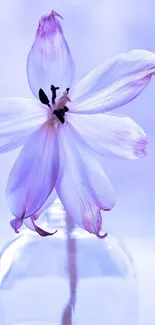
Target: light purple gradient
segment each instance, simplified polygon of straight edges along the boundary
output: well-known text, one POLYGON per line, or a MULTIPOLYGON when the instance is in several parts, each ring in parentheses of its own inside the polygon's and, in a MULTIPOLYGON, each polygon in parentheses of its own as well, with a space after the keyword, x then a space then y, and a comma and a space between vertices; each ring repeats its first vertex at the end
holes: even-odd
MULTIPOLYGON (((26 64, 27 56, 33 41, 38 20, 43 14, 49 13, 52 8, 64 16, 63 27, 76 63, 78 80, 98 64, 104 60, 116 54, 133 49, 145 49, 155 52, 155 0, 100 0, 96 1, 84 0, 43 0, 1 0, 0 23, 0 96, 15 96, 32 97, 28 84, 26 74, 26 64)), ((105 159, 105 169, 117 192, 117 200, 115 208, 110 212, 104 214, 105 226, 106 230, 122 237, 128 237, 129 246, 135 255, 136 265, 139 270, 141 290, 141 309, 145 309, 141 317, 141 324, 154 325, 154 292, 152 285, 154 278, 154 265, 152 261, 154 252, 153 248, 153 242, 150 238, 147 242, 137 239, 132 241, 130 237, 154 237, 155 225, 155 139, 155 79, 153 78, 150 84, 136 100, 118 110, 119 112, 131 117, 144 128, 150 140, 147 157, 138 161, 112 160, 105 159), (153 269, 149 270, 150 264, 153 269)), ((9 223, 12 217, 5 199, 5 189, 8 176, 14 161, 20 150, 15 151, 0 156, 0 247, 15 235, 9 223)))
MULTIPOLYGON (((0 33, 1 55, 0 67, 1 71, 0 86, 0 96, 15 96, 32 97, 28 84, 26 76, 26 63, 27 55, 32 44, 39 18, 44 14, 49 13, 52 8, 60 13, 64 18, 63 25, 64 31, 72 52, 76 64, 78 80, 86 74, 86 73, 104 60, 114 55, 134 48, 155 51, 155 45, 153 32, 155 23, 155 3, 151 0, 141 2, 132 0, 128 3, 124 0, 98 1, 90 4, 88 0, 83 3, 82 1, 52 1, 47 0, 43 1, 17 0, 10 2, 10 0, 1 0, 0 27, 0 33)), ((155 100, 154 92, 155 80, 153 79, 145 91, 134 101, 118 110, 116 110, 135 119, 144 129, 147 133, 150 140, 147 157, 139 161, 112 160, 108 159, 105 160, 105 169, 108 175, 115 187, 117 192, 117 200, 115 208, 110 212, 104 214, 104 228, 109 231, 123 237, 128 236, 154 236, 155 223, 154 219, 155 171, 155 126, 155 118, 154 114, 155 100)), ((5 243, 13 234, 9 223, 11 216, 5 198, 5 188, 9 172, 17 155, 19 150, 0 156, 0 178, 1 182, 0 189, 0 204, 1 208, 0 225, 0 242, 5 243)))

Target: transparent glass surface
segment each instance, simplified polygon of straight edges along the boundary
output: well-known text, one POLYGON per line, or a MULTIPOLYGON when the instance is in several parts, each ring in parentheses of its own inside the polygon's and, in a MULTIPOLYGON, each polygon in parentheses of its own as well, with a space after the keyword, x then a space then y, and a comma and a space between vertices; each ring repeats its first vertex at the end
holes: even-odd
MULTIPOLYGON (((66 227, 64 227, 64 218, 60 212, 52 222, 52 227, 59 226, 58 233, 51 237, 42 238, 32 232, 24 231, 18 238, 14 240, 2 251, 0 259, 0 324, 5 325, 83 325, 138 325, 138 306, 137 283, 136 276, 132 260, 124 247, 116 238, 109 236, 105 240, 100 240, 94 236, 86 232, 72 226, 69 219, 66 227)), ((50 217, 53 212, 49 211, 50 217)))

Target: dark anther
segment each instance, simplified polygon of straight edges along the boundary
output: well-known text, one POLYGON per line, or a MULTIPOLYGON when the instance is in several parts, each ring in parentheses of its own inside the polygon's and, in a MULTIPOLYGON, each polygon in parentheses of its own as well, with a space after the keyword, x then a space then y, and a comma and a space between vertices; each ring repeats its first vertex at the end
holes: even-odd
POLYGON ((40 89, 39 92, 39 98, 41 102, 42 103, 48 106, 49 107, 50 107, 50 103, 48 98, 44 91, 42 90, 44 89, 40 89))
POLYGON ((66 88, 67 95, 69 92, 70 88, 68 88, 70 87, 66 88))
POLYGON ((58 117, 59 113, 58 110, 54 110, 53 113, 55 115, 58 117))
POLYGON ((63 124, 65 120, 64 121, 64 117, 60 116, 59 115, 59 119, 62 124, 63 124))
POLYGON ((60 110, 55 110, 53 112, 54 115, 56 115, 58 119, 60 120, 61 123, 63 124, 65 120, 64 120, 64 112, 61 114, 61 112, 60 112, 62 110, 63 111, 63 109, 60 109, 60 110), (63 114, 63 115, 62 115, 63 114))
POLYGON ((64 106, 64 112, 68 112, 69 110, 67 106, 64 106))
POLYGON ((51 85, 52 97, 52 104, 55 104, 55 100, 57 95, 56 96, 56 91, 60 88, 58 87, 53 86, 55 85, 51 85))
POLYGON ((59 109, 59 113, 63 118, 65 114, 65 113, 64 109, 59 109))

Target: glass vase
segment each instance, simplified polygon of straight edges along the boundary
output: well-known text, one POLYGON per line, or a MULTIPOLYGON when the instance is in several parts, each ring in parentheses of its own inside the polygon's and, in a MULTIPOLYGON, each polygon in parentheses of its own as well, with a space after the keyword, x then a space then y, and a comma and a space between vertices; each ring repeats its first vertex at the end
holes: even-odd
MULTIPOLYGON (((101 240, 85 231, 75 227, 69 217, 65 221, 65 214, 58 199, 53 207, 46 212, 43 217, 53 230, 58 229, 58 232, 54 236, 43 238, 30 231, 25 230, 15 239, 5 247, 1 253, 0 260, 0 324, 5 325, 99 325, 138 325, 138 305, 137 282, 134 266, 131 258, 121 242, 109 234, 106 239, 101 240)), ((46 229, 46 223, 42 224, 46 229)))

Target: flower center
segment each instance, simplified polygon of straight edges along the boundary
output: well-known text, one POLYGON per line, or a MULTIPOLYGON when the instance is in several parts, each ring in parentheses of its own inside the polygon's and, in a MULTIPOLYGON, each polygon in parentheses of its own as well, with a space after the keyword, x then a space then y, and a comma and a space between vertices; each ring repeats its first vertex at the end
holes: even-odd
POLYGON ((56 87, 53 85, 52 84, 50 89, 51 89, 52 94, 51 103, 44 91, 40 87, 39 94, 39 98, 41 102, 42 103, 48 106, 52 112, 58 119, 62 124, 65 122, 65 113, 69 111, 68 107, 66 106, 66 102, 71 101, 68 95, 69 93, 69 88, 66 89, 66 90, 57 102, 56 101, 57 94, 56 93, 59 88, 60 87, 56 87))

